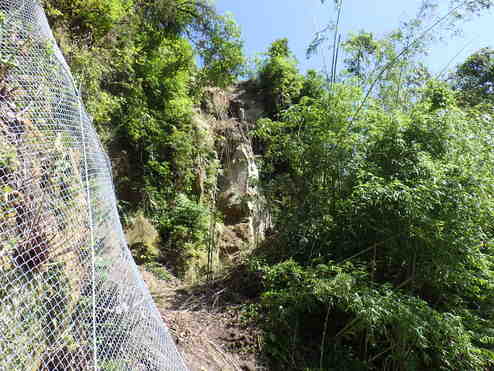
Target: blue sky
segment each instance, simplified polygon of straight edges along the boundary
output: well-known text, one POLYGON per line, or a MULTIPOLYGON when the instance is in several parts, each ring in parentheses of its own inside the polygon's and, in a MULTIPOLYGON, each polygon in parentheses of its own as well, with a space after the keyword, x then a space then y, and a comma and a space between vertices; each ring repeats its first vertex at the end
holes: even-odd
MULTIPOLYGON (((241 27, 247 55, 251 56, 264 51, 273 40, 284 37, 288 37, 290 46, 300 62, 300 68, 304 71, 310 68, 320 69, 323 65, 322 56, 316 56, 307 61, 305 57, 305 51, 315 32, 328 22, 334 15, 332 6, 322 6, 320 0, 216 0, 216 6, 220 13, 231 12, 238 23, 241 27)), ((364 29, 373 32, 377 35, 381 35, 397 27, 400 21, 412 17, 416 12, 421 0, 345 0, 342 17, 342 33, 364 29)), ((463 50, 454 60, 451 67, 462 61, 474 51, 486 46, 494 46, 494 13, 488 11, 482 16, 474 19, 463 26, 464 35, 444 43, 434 45, 430 55, 426 58, 425 62, 433 72, 439 72, 462 50, 463 50)))

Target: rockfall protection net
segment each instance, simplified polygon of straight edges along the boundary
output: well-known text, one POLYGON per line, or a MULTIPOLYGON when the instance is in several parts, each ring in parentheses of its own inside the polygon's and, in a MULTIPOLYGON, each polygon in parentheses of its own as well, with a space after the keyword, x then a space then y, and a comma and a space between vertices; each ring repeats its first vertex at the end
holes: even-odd
POLYGON ((186 370, 185 366, 135 265, 126 244, 117 212, 110 165, 80 98, 67 65, 54 40, 42 8, 35 0, 0 0, 0 370, 186 370))

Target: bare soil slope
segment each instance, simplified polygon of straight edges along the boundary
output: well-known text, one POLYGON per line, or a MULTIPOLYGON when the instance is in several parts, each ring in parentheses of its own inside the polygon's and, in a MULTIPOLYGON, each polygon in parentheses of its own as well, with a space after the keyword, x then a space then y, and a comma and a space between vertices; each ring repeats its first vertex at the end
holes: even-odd
POLYGON ((239 305, 223 303, 222 296, 227 289, 216 290, 209 285, 191 287, 174 278, 165 280, 157 278, 155 274, 143 270, 142 275, 148 286, 161 314, 173 337, 187 365, 191 371, 213 371, 268 370, 261 363, 259 355, 260 341, 259 331, 254 326, 247 326, 240 319, 239 305))

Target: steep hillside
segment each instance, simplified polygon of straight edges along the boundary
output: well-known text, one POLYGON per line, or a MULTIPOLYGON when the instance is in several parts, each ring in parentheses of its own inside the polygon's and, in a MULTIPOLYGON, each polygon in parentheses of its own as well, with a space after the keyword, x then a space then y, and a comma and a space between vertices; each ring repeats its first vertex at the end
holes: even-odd
POLYGON ((55 35, 81 87, 89 111, 112 160, 118 196, 124 219, 130 221, 129 234, 135 237, 131 242, 140 261, 161 261, 172 265, 178 274, 195 276, 199 271, 203 274, 218 256, 213 257, 211 243, 216 234, 209 230, 219 221, 218 228, 224 228, 223 234, 231 234, 231 244, 244 244, 253 239, 254 221, 246 221, 252 213, 252 202, 238 199, 231 202, 229 210, 238 214, 236 221, 227 221, 231 226, 237 225, 238 238, 233 238, 236 232, 222 225, 223 215, 215 209, 216 187, 243 187, 245 193, 254 193, 246 177, 255 177, 255 166, 246 141, 240 152, 235 148, 240 142, 223 143, 215 138, 221 130, 231 134, 228 140, 247 128, 246 122, 234 124, 237 112, 224 117, 215 116, 213 112, 198 110, 201 101, 207 100, 207 86, 230 86, 243 70, 243 59, 239 31, 232 19, 218 15, 207 2, 178 1, 156 2, 116 0, 112 1, 70 2, 59 0, 45 0, 45 6, 55 35), (138 238, 134 228, 149 230, 154 237, 138 238), (222 167, 232 165, 223 178, 230 186, 218 184, 222 167), (244 174, 243 161, 250 162, 248 173, 244 174), (200 58, 202 66, 197 65, 196 58, 200 58), (250 159, 238 158, 246 154, 250 159), (145 225, 134 225, 140 221, 145 225))
MULTIPOLYGON (((230 17, 219 16, 207 0, 146 0, 79 1, 45 0, 58 41, 83 88, 83 94, 113 163, 120 209, 136 260, 150 270, 167 268, 181 280, 191 301, 210 295, 205 313, 167 312, 165 318, 180 327, 178 316, 192 320, 186 332, 204 331, 213 343, 202 360, 206 364, 226 350, 217 348, 215 329, 197 327, 195 321, 220 319, 227 312, 215 312, 213 303, 219 292, 228 292, 228 308, 242 314, 260 340, 256 341, 270 369, 309 370, 491 370, 494 366, 494 163, 492 117, 493 52, 488 48, 475 53, 446 80, 433 76, 422 62, 432 41, 459 28, 459 22, 494 5, 489 1, 451 1, 451 9, 441 17, 434 14, 438 1, 423 1, 418 14, 383 36, 364 31, 339 36, 342 1, 320 3, 335 7, 335 21, 316 34, 308 49, 310 55, 333 39, 331 67, 302 74, 285 38, 273 41, 252 71, 247 71, 239 29, 230 17)), ((186 350, 207 339, 176 335, 186 350)), ((202 357, 189 354, 192 363, 202 357)), ((229 353, 229 361, 241 362, 229 353)))

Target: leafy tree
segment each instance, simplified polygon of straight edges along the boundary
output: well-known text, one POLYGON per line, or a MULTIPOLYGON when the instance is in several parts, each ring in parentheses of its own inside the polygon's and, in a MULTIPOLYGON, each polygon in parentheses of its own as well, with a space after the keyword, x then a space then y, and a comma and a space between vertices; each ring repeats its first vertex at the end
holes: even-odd
POLYGON ((348 83, 352 82, 377 98, 389 109, 397 108, 402 109, 407 109, 410 102, 416 99, 420 89, 430 77, 427 68, 419 61, 424 52, 423 44, 414 44, 410 41, 411 35, 417 32, 418 24, 412 24, 401 30, 392 32, 377 40, 372 33, 361 32, 356 34, 351 34, 346 41, 342 43, 342 50, 345 57, 343 61, 345 68, 341 77, 349 79, 348 83))
POLYGON ((201 60, 202 70, 198 79, 200 86, 209 85, 225 87, 233 83, 244 71, 245 58, 243 54, 243 43, 240 30, 232 16, 228 14, 224 16, 219 15, 209 1, 205 0, 163 0, 156 2, 145 2, 145 13, 149 14, 155 29, 164 27, 176 34, 184 35, 193 45, 201 60))
POLYGON ((493 236, 492 219, 494 157, 490 147, 491 135, 479 118, 464 113, 455 106, 453 93, 442 83, 430 82, 408 113, 385 110, 374 99, 356 121, 351 121, 355 102, 360 98, 358 89, 338 85, 333 94, 317 101, 303 101, 282 114, 279 121, 263 120, 256 133, 269 143, 265 158, 274 163, 284 157, 285 169, 266 177, 273 205, 280 205, 275 217, 278 234, 276 250, 268 251, 261 264, 266 289, 262 301, 268 338, 268 350, 281 367, 301 368, 310 367, 345 369, 451 369, 481 370, 493 365, 493 313, 487 309, 494 300, 492 241, 493 236), (286 349, 300 349, 301 354, 289 356, 286 349))
POLYGON ((284 58, 293 58, 293 54, 290 50, 288 46, 288 39, 286 38, 282 38, 284 39, 279 39, 274 41, 270 46, 268 50, 267 55, 271 58, 281 57, 284 58))
POLYGON ((226 87, 234 83, 240 76, 244 74, 244 66, 246 62, 243 52, 243 45, 239 28, 230 14, 219 18, 210 27, 211 36, 207 39, 197 44, 196 47, 202 59, 203 69, 201 72, 201 80, 204 85, 210 84, 220 87, 226 87))
POLYGON ((379 43, 375 40, 372 33, 361 32, 360 34, 351 36, 343 45, 347 53, 345 60, 346 68, 348 73, 360 80, 364 80, 366 75, 373 72, 368 67, 372 67, 370 59, 373 56, 381 54, 379 43))
POLYGON ((99 0, 45 0, 45 5, 47 13, 54 24, 61 23, 66 23, 72 34, 85 39, 92 43, 96 42, 103 37, 114 28, 116 24, 122 20, 131 9, 133 5, 133 0, 111 0, 107 1, 99 0))
MULTIPOLYGON (((419 62, 429 42, 436 38, 430 32, 436 25, 455 26, 456 20, 490 7, 491 1, 453 2, 450 12, 425 29, 424 22, 436 5, 436 1, 425 1, 421 9, 423 17, 418 17, 380 39, 362 31, 347 38, 342 45, 346 71, 341 77, 342 84, 311 99, 296 99, 267 118, 259 121, 254 135, 263 143, 263 184, 273 212, 275 236, 253 261, 255 269, 263 275, 264 289, 259 310, 266 333, 266 349, 274 362, 273 368, 306 369, 371 369, 400 370, 457 369, 482 370, 494 367, 494 314, 489 308, 494 300, 492 205, 494 198, 492 137, 489 115, 485 115, 485 106, 464 111, 456 105, 455 94, 445 83, 431 80, 427 71, 419 62)), ((474 86, 479 88, 477 95, 489 100, 489 53, 465 68, 455 87, 463 83, 465 95, 474 86)), ((338 27, 334 24, 317 34, 311 50, 329 40, 328 33, 338 27)), ((342 1, 334 1, 341 10, 342 1)))
MULTIPOLYGON (((307 50, 307 57, 311 56, 320 48, 326 46, 331 49, 336 56, 346 53, 344 58, 346 75, 355 79, 358 85, 366 91, 364 98, 360 104, 361 108, 370 96, 379 97, 388 108, 398 107, 406 108, 407 103, 414 100, 417 91, 430 76, 425 66, 419 62, 427 52, 427 46, 442 39, 446 34, 450 37, 460 33, 459 23, 464 20, 492 6, 492 2, 488 0, 475 0, 469 1, 451 0, 446 14, 436 14, 439 7, 439 1, 435 0, 422 1, 415 17, 402 23, 399 28, 389 33, 380 40, 376 40, 372 34, 362 31, 356 34, 351 34, 341 45, 344 53, 336 52, 340 45, 337 36, 340 17, 344 2, 339 0, 333 0, 338 19, 329 22, 322 30, 316 33, 307 50)), ((326 75, 330 75, 329 71, 325 71, 326 75)), ((327 1, 321 0, 322 5, 327 1)), ((339 61, 335 60, 334 65, 339 61)))
POLYGON ((455 90, 459 91, 459 99, 462 104, 473 106, 481 103, 492 104, 494 101, 494 50, 489 48, 483 48, 467 58, 465 62, 458 66, 456 71, 451 79, 455 90))
POLYGON ((296 102, 300 97, 300 93, 303 86, 303 79, 298 70, 296 60, 288 47, 288 39, 281 39, 273 42, 267 52, 268 57, 264 64, 259 71, 260 88, 266 100, 265 105, 269 114, 273 115, 278 112, 286 108, 291 104, 296 102))
POLYGON ((326 90, 327 84, 325 77, 321 74, 314 70, 308 70, 305 77, 304 76, 302 87, 300 91, 300 96, 302 97, 317 98, 321 98, 324 94, 326 90))

